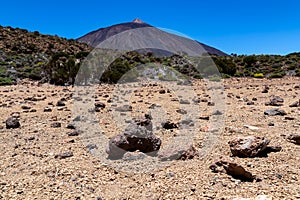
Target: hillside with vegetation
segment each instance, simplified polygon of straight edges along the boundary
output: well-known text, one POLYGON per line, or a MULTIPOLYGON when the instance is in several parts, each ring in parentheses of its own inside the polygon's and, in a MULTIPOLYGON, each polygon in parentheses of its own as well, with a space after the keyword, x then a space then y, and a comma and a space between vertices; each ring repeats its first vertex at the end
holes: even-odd
MULTIPOLYGON (((23 29, 8 27, 0 27, 0 85, 7 85, 14 84, 23 79, 27 78, 43 82, 47 82, 57 85, 73 84, 77 73, 82 62, 92 50, 93 48, 85 44, 72 39, 68 40, 57 36, 45 35, 38 32, 30 32, 23 29)), ((300 76, 300 53, 292 53, 285 56, 277 55, 242 55, 220 56, 213 55, 207 56, 203 56, 203 63, 206 58, 212 58, 224 78, 231 77, 277 78, 288 76, 300 76)), ((188 77, 197 78, 201 78, 204 76, 193 65, 189 57, 185 55, 161 56, 156 56, 151 53, 142 54, 135 52, 129 52, 118 58, 113 62, 109 66, 100 79, 102 82, 115 83, 127 72, 138 66, 150 63, 167 66, 172 69, 188 77)), ((171 79, 175 77, 166 77, 163 74, 155 73, 152 75, 162 79, 166 78, 171 79)), ((201 66, 205 66, 204 62, 201 66)))
POLYGON ((13 84, 20 80, 25 78, 58 84, 62 84, 72 81, 71 77, 75 75, 71 74, 77 72, 81 61, 91 50, 91 49, 88 45, 80 43, 74 40, 69 40, 56 36, 40 34, 38 31, 30 32, 24 29, 0 26, 0 85, 6 85, 13 84))

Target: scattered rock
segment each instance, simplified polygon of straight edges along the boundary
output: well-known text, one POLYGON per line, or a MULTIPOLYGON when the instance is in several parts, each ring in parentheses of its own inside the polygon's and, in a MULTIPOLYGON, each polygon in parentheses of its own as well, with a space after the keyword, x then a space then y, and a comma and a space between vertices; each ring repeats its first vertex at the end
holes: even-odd
POLYGON ((64 153, 63 153, 55 155, 55 158, 58 159, 63 159, 68 158, 73 156, 73 152, 66 152, 64 153))
POLYGON ((292 134, 287 137, 288 141, 289 141, 298 145, 300 145, 300 134, 292 134))
POLYGON ((266 115, 273 116, 278 115, 283 116, 288 114, 283 110, 277 109, 279 108, 275 108, 273 109, 267 110, 263 113, 266 115))
POLYGON ((165 94, 166 92, 166 90, 164 89, 162 89, 158 92, 161 94, 165 94))
POLYGON ((253 105, 256 104, 252 101, 247 101, 247 105, 253 105))
POLYGON ((163 161, 172 160, 185 160, 195 158, 193 157, 197 156, 197 151, 192 145, 188 146, 174 145, 170 147, 158 152, 158 158, 163 161))
POLYGON ((48 107, 46 107, 45 109, 44 107, 44 112, 52 112, 52 109, 48 107))
POLYGON ((9 129, 14 128, 12 129, 18 128, 20 127, 20 123, 18 118, 10 117, 6 120, 6 128, 9 129))
POLYGON ((215 106, 215 103, 213 102, 208 102, 207 105, 210 106, 215 106))
POLYGON ((128 112, 132 111, 132 106, 128 105, 122 105, 124 106, 117 107, 115 110, 119 112, 128 112))
POLYGON ((14 118, 20 118, 20 112, 13 112, 13 114, 12 112, 10 116, 14 118))
POLYGON ((286 120, 296 120, 294 119, 296 118, 287 116, 283 119, 286 120))
POLYGON ((180 114, 184 114, 182 115, 187 114, 187 111, 183 109, 177 109, 176 112, 180 114))
POLYGON ((76 129, 75 125, 71 124, 68 124, 66 128, 69 129, 76 129))
POLYGON ((199 119, 204 120, 209 120, 211 118, 208 116, 200 116, 199 119))
POLYGON ((283 105, 284 99, 278 96, 276 96, 272 95, 269 102, 265 103, 266 106, 281 106, 283 105))
POLYGON ((177 124, 174 123, 169 121, 167 121, 164 123, 163 121, 162 126, 164 129, 171 129, 178 128, 177 124))
POLYGON ((53 122, 50 126, 53 128, 57 128, 61 127, 61 123, 59 122, 53 122))
POLYGON ((217 110, 213 112, 212 115, 222 115, 223 113, 221 111, 217 110))
POLYGON ((181 104, 190 104, 190 102, 188 100, 184 100, 182 99, 178 102, 181 104))
POLYGON ((268 93, 269 87, 267 86, 266 85, 262 91, 262 93, 268 93))
POLYGON ((22 105, 21 107, 23 110, 27 110, 31 109, 31 107, 26 105, 22 105))
POLYGON ((56 106, 61 107, 65 106, 66 105, 65 102, 64 102, 61 100, 59 100, 56 104, 56 106))
POLYGON ((106 106, 104 103, 100 102, 96 102, 95 104, 95 108, 100 108, 104 109, 106 106))
POLYGON ((210 165, 209 169, 210 168, 214 173, 226 173, 234 178, 239 179, 243 181, 249 181, 251 182, 257 178, 252 174, 252 173, 245 170, 245 168, 238 164, 232 162, 224 161, 219 161, 214 164, 210 165))
POLYGON ((254 157, 259 155, 266 150, 268 143, 269 145, 270 140, 266 139, 262 138, 264 137, 249 136, 248 137, 240 138, 238 138, 229 142, 231 152, 233 156, 244 157, 254 157))
POLYGON ((179 124, 182 126, 194 126, 194 121, 191 119, 184 119, 182 120, 181 120, 179 124))
POLYGON ((297 101, 289 105, 289 107, 300 107, 300 100, 297 101))
POLYGON ((77 136, 81 133, 79 131, 75 130, 71 131, 73 132, 68 132, 67 135, 70 136, 77 136))

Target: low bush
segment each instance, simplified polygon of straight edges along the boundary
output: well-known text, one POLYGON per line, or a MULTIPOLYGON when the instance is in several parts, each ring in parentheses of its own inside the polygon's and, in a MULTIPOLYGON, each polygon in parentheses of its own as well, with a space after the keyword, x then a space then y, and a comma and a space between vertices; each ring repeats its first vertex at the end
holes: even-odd
POLYGON ((264 76, 264 74, 262 73, 257 73, 252 76, 255 78, 263 78, 264 76))
POLYGON ((12 85, 13 83, 12 79, 7 77, 6 78, 0 77, 0 86, 8 85, 12 85))

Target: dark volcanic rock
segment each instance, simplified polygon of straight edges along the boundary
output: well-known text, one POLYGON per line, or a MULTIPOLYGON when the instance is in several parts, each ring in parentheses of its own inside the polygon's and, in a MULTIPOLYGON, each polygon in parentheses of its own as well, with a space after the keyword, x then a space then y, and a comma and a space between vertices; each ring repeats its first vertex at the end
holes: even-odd
POLYGON ((31 107, 26 105, 24 105, 20 107, 23 108, 21 109, 27 110, 31 109, 31 107))
POLYGON ((109 159, 118 159, 122 158, 125 153, 129 151, 130 152, 139 151, 144 153, 148 153, 150 155, 156 155, 157 151, 159 150, 161 145, 161 141, 158 137, 153 134, 152 129, 151 115, 145 115, 145 118, 141 119, 137 119, 128 126, 125 130, 123 134, 119 134, 114 136, 110 139, 108 149, 106 150, 109 159))
POLYGON ((56 106, 61 107, 65 106, 65 102, 64 102, 61 100, 59 100, 56 104, 56 106))
POLYGON ((233 156, 244 157, 253 157, 261 155, 266 149, 268 144, 269 144, 270 140, 266 139, 263 138, 263 137, 247 136, 249 137, 239 138, 238 138, 229 142, 231 152, 233 156))
POLYGON ((13 129, 21 127, 20 126, 20 124, 19 119, 13 117, 9 117, 6 121, 6 128, 8 129, 13 128, 13 129))
POLYGON ((288 114, 283 110, 277 109, 279 108, 275 108, 273 109, 267 110, 263 113, 266 115, 273 116, 278 115, 283 116, 288 114))
POLYGON ((173 123, 174 122, 166 121, 168 122, 163 123, 165 122, 162 123, 162 127, 165 129, 171 129, 178 128, 177 124, 173 123))
POLYGON ((104 103, 100 102, 96 102, 95 105, 96 108, 105 108, 106 106, 104 103))
POLYGON ((48 107, 46 107, 45 109, 44 107, 44 112, 52 112, 52 109, 48 107))

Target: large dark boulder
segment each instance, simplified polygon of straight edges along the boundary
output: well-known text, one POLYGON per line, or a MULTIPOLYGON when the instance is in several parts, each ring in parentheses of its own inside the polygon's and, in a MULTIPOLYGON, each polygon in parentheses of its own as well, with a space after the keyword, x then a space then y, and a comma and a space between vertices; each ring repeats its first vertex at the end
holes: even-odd
POLYGON ((147 154, 155 156, 161 145, 161 139, 154 135, 152 131, 152 127, 151 116, 146 115, 144 119, 135 119, 125 130, 122 134, 115 135, 110 139, 108 149, 106 150, 109 159, 121 159, 126 152, 130 152, 139 151, 145 153, 149 153, 147 154))

